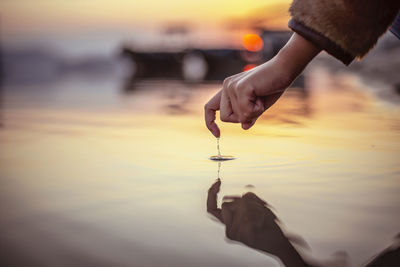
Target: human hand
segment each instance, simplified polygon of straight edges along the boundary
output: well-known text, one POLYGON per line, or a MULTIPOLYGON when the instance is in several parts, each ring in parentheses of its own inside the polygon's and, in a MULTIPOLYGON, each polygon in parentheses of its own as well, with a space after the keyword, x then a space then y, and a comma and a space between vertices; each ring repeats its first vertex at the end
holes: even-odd
POLYGON ((282 77, 282 72, 280 72, 276 62, 272 60, 249 71, 240 73, 225 79, 223 83, 223 87, 205 106, 205 118, 207 127, 216 137, 220 137, 220 131, 215 122, 216 115, 216 111, 220 109, 220 120, 224 122, 241 123, 243 129, 247 130, 253 125, 261 114, 276 102, 286 88, 290 83, 287 78, 282 77))
POLYGON ((241 123, 242 128, 246 130, 252 127, 260 115, 277 101, 284 91, 303 70, 310 61, 319 53, 320 49, 311 44, 299 35, 294 34, 282 50, 271 60, 249 71, 240 73, 227 78, 224 80, 222 89, 215 95, 213 96, 205 106, 205 121, 207 127, 215 137, 220 137, 220 130, 215 122, 216 116, 216 111, 220 110, 220 120, 224 122, 241 123))

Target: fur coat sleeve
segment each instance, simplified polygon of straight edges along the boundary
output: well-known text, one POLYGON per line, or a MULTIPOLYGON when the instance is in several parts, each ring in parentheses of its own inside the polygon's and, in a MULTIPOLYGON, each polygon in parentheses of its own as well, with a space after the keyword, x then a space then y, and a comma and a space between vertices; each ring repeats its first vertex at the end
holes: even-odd
POLYGON ((308 40, 335 57, 347 65, 351 63, 354 58, 362 58, 375 45, 378 39, 390 26, 400 9, 400 0, 298 0, 293 0, 292 4, 289 10, 292 18, 289 22, 289 27, 294 31, 301 35, 308 40))

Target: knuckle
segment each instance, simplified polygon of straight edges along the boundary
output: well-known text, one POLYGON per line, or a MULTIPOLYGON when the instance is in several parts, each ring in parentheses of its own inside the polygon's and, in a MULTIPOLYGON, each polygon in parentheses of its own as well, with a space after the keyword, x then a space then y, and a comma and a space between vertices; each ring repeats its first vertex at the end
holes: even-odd
POLYGON ((229 202, 223 202, 221 205, 221 209, 227 211, 225 210, 229 210, 229 204, 230 206, 229 202))
POLYGON ((224 79, 223 82, 223 86, 226 87, 228 87, 226 86, 230 83, 231 79, 232 78, 228 77, 224 79))
POLYGON ((253 196, 257 196, 252 192, 248 192, 244 194, 242 198, 245 199, 252 199, 255 197, 253 196))
POLYGON ((223 86, 225 90, 227 90, 231 91, 236 89, 236 86, 237 82, 233 77, 229 77, 225 79, 224 78, 223 86))
POLYGON ((226 232, 226 237, 232 240, 236 240, 236 234, 234 230, 230 228, 227 227, 226 232))
POLYGON ((238 81, 237 86, 241 91, 251 91, 253 89, 251 84, 245 79, 240 79, 242 80, 238 81))

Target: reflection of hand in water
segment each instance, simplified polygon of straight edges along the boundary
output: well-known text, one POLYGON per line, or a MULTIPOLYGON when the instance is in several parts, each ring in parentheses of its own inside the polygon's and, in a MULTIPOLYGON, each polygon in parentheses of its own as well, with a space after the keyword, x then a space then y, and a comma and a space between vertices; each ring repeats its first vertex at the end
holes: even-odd
POLYGON ((240 197, 225 197, 224 199, 229 201, 222 204, 220 209, 217 205, 217 195, 220 189, 221 182, 219 179, 208 189, 207 207, 207 211, 214 216, 226 226, 226 234, 227 238, 240 242, 250 247, 275 255, 287 266, 311 266, 306 264, 299 254, 292 245, 282 231, 277 222, 277 218, 265 202, 253 193, 247 193, 240 197))
MULTIPOLYGON (((327 266, 331 267, 348 266, 347 259, 347 253, 344 252, 336 253, 335 258, 322 262, 318 262, 312 258, 312 265, 304 260, 289 241, 289 238, 284 234, 279 225, 276 215, 272 212, 267 203, 251 192, 245 194, 241 197, 237 196, 233 197, 224 197, 224 200, 229 200, 229 202, 224 202, 218 209, 217 200, 217 195, 220 191, 221 181, 219 179, 208 189, 207 208, 207 212, 214 216, 226 226, 226 237, 232 240, 240 242, 252 248, 266 252, 276 256, 288 267, 293 266, 327 266)), ((395 247, 387 248, 365 265, 367 267, 394 267, 400 266, 400 234, 398 234, 395 247)))

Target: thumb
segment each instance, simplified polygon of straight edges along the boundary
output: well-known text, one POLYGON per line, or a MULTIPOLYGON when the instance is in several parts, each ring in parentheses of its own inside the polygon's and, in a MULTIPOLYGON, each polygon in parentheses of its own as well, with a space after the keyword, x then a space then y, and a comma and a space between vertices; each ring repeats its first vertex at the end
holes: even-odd
POLYGON ((253 111, 252 113, 257 115, 257 116, 261 115, 264 111, 265 110, 264 105, 264 104, 261 98, 257 97, 255 102, 254 103, 253 107, 253 111))
POLYGON ((247 130, 251 128, 255 123, 257 119, 264 111, 265 110, 264 107, 263 101, 259 98, 258 98, 253 102, 252 106, 252 110, 251 114, 252 118, 249 121, 245 122, 242 123, 242 128, 245 130, 247 130))

